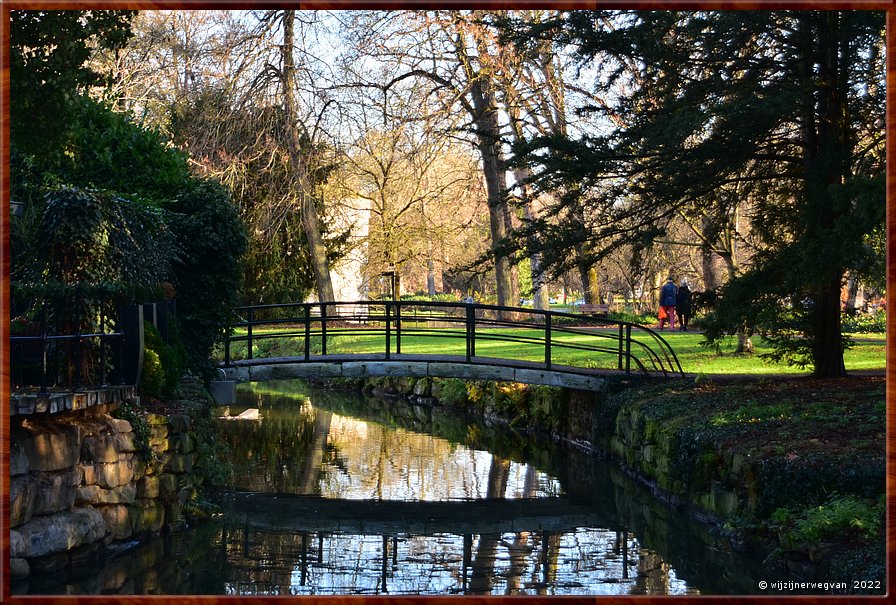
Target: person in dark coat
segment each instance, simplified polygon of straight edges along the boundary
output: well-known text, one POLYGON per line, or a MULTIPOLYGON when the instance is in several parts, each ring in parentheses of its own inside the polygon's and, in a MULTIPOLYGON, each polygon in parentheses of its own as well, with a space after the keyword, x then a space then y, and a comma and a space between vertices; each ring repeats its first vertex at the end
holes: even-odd
POLYGON ((681 283, 678 288, 676 296, 676 310, 679 318, 680 326, 680 330, 685 331, 688 329, 688 325, 691 315, 692 307, 691 298, 691 292, 686 279, 682 279, 681 283))
POLYGON ((675 317, 677 289, 671 276, 670 276, 660 290, 660 306, 663 312, 660 314, 659 327, 660 330, 664 329, 667 318, 673 331, 675 326, 675 317), (662 316, 664 312, 666 316, 662 316))

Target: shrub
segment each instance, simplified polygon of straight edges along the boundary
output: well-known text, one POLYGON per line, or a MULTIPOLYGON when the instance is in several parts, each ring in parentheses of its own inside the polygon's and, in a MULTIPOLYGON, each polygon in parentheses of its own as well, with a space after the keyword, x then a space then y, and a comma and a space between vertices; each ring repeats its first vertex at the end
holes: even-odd
POLYGON ((241 260, 247 245, 246 231, 227 190, 218 183, 211 181, 198 181, 176 199, 171 208, 175 212, 172 228, 183 251, 179 262, 174 263, 174 279, 177 292, 179 325, 186 353, 186 366, 196 372, 211 375, 210 354, 215 344, 223 340, 232 322, 231 308, 236 306, 240 280, 241 260))
POLYGON ((171 325, 171 338, 172 344, 165 343, 155 326, 149 322, 145 322, 144 327, 145 340, 144 345, 146 350, 151 351, 157 355, 163 371, 163 380, 160 392, 160 396, 170 397, 174 395, 177 387, 184 372, 184 360, 185 354, 183 346, 179 341, 175 321, 171 325))
POLYGON ((467 403, 468 399, 467 385, 465 381, 457 378, 450 378, 442 380, 439 398, 442 402, 448 405, 463 405, 467 403))
POLYGON ((139 391, 144 395, 157 398, 161 397, 163 388, 165 381, 165 372, 158 354, 152 349, 145 348, 144 352, 143 367, 139 385, 139 391))
POLYGON ((873 313, 849 315, 842 316, 842 331, 845 333, 881 333, 886 332, 886 309, 880 309, 873 313))
POLYGON ((883 496, 876 501, 861 498, 851 495, 838 495, 834 494, 824 504, 799 511, 786 508, 778 508, 771 518, 778 526, 783 545, 790 547, 850 537, 858 541, 873 540, 880 536, 883 527, 885 504, 883 496))

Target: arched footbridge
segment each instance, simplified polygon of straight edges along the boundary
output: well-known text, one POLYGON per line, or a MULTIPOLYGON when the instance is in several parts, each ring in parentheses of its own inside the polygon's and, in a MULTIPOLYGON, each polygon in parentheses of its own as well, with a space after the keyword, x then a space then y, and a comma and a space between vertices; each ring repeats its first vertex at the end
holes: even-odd
POLYGON ((225 342, 221 367, 228 380, 255 381, 298 378, 352 378, 368 376, 451 377, 551 385, 587 390, 604 390, 608 376, 637 374, 661 376, 683 376, 682 368, 672 348, 658 333, 644 326, 603 317, 556 311, 469 303, 401 301, 364 301, 356 302, 298 303, 236 307, 235 329, 225 342))

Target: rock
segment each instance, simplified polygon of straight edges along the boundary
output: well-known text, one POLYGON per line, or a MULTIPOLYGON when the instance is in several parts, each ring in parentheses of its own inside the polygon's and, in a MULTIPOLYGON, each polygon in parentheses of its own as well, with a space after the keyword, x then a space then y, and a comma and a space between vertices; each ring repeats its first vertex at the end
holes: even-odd
POLYGON ((425 397, 431 395, 431 390, 432 380, 428 378, 421 378, 415 383, 413 390, 413 394, 421 397, 425 397))
POLYGON ((104 488, 114 488, 128 484, 133 480, 135 472, 135 467, 132 454, 124 454, 118 461, 110 463, 101 463, 95 465, 96 482, 95 483, 104 488))
POLYGON ((114 540, 121 540, 129 538, 133 532, 133 524, 127 505, 120 505, 112 505, 97 507, 101 514, 107 527, 108 533, 114 540))
POLYGON ((188 433, 184 433, 176 436, 171 439, 171 449, 180 453, 192 453, 195 449, 195 442, 193 437, 188 433))
POLYGON ((16 530, 12 529, 10 532, 10 542, 9 544, 11 557, 20 557, 24 549, 24 542, 20 533, 16 530))
POLYGON ((9 473, 11 477, 22 475, 26 475, 30 469, 28 458, 23 444, 17 440, 10 443, 10 464, 9 473))
POLYGON ((36 473, 35 478, 37 482, 34 506, 34 515, 47 515, 71 509, 74 505, 78 494, 78 486, 81 482, 83 472, 77 466, 65 471, 50 473, 36 473))
POLYGON ((10 575, 12 580, 22 579, 28 577, 30 574, 30 567, 26 559, 22 558, 10 558, 10 575))
POLYGON ((56 471, 71 468, 79 463, 81 452, 80 431, 74 426, 63 424, 56 424, 52 425, 29 421, 22 424, 26 434, 20 443, 24 448, 30 471, 56 471))
POLYGON ((113 435, 89 435, 85 437, 83 442, 81 458, 83 462, 106 463, 113 463, 119 461, 119 453, 132 453, 136 451, 133 433, 121 433, 113 435))
POLYGON ((17 529, 23 541, 21 556, 29 559, 66 551, 79 546, 101 540, 106 534, 106 525, 101 514, 92 507, 79 507, 70 511, 44 517, 36 517, 17 529))
POLYGON ((27 476, 21 476, 17 477, 13 477, 10 482, 10 526, 15 527, 28 522, 33 515, 37 481, 33 477, 27 476))
POLYGON ((106 419, 108 431, 114 433, 130 433, 134 429, 128 420, 108 417, 106 419))
POLYGON ((104 489, 96 485, 90 486, 83 486, 78 489, 78 501, 93 505, 98 504, 120 504, 133 503, 136 496, 136 485, 129 484, 111 489, 104 489))
POLYGON ((145 415, 145 419, 151 427, 166 426, 168 421, 167 417, 163 415, 159 414, 154 414, 150 413, 145 415))
POLYGON ((176 493, 179 488, 179 484, 178 477, 171 473, 164 473, 159 478, 159 486, 160 490, 163 495, 168 495, 176 493))
POLYGON ((169 431, 174 434, 186 433, 191 429, 192 423, 190 416, 186 414, 178 414, 169 417, 168 422, 169 431))
POLYGON ((160 493, 160 482, 158 477, 146 476, 137 481, 137 498, 157 498, 160 493))
POLYGON ((184 474, 192 472, 192 470, 195 454, 175 454, 166 467, 166 470, 173 473, 184 474))

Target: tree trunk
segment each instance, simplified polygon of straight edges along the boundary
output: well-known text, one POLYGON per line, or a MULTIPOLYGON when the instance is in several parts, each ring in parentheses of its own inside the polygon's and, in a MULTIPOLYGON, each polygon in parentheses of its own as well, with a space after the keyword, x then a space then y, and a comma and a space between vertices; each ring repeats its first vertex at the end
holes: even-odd
POLYGON ((471 87, 478 148, 481 154, 483 163, 483 172, 486 184, 492 249, 495 255, 495 268, 498 305, 513 306, 519 301, 513 299, 514 290, 513 273, 510 259, 499 249, 509 234, 507 230, 507 190, 504 159, 500 147, 500 133, 494 95, 481 81, 475 81, 471 87))
POLYGON ((282 73, 283 99, 287 133, 287 142, 295 186, 298 190, 303 229, 306 239, 319 301, 335 301, 327 254, 321 232, 319 220, 305 158, 302 153, 295 117, 294 88, 295 67, 293 54, 295 10, 286 10, 283 17, 284 35, 284 43, 282 49, 283 68, 282 73))
MULTIPOLYGON (((849 118, 846 96, 846 66, 841 64, 841 57, 846 56, 840 50, 841 12, 822 13, 818 18, 818 36, 815 55, 818 65, 818 87, 817 116, 814 132, 806 132, 805 151, 807 206, 807 234, 821 240, 836 236, 837 205, 831 197, 831 188, 843 184, 848 176, 849 118)), ((810 317, 814 375, 822 377, 840 377, 846 375, 841 331, 840 304, 841 280, 846 268, 826 263, 823 275, 819 275, 815 283, 819 284, 810 294, 813 304, 810 317)))
MULTIPOLYGON (((534 309, 549 310, 549 293, 544 283, 546 278, 543 268, 542 253, 534 251, 529 255, 530 265, 530 273, 533 287, 532 296, 534 309)), ((529 221, 537 218, 538 211, 531 197, 530 187, 523 185, 522 190, 523 206, 526 217, 529 221)), ((515 180, 519 183, 523 183, 529 176, 528 170, 516 169, 514 173, 515 180)))
POLYGON ((597 272, 593 265, 587 261, 587 256, 583 249, 584 243, 576 246, 575 250, 577 261, 577 266, 582 283, 584 300, 586 304, 600 304, 600 295, 599 282, 597 272))
POLYGON ((840 276, 831 276, 827 287, 817 293, 814 298, 813 348, 812 353, 814 364, 814 375, 822 377, 838 377, 847 375, 843 355, 843 346, 841 334, 840 291, 840 276))

